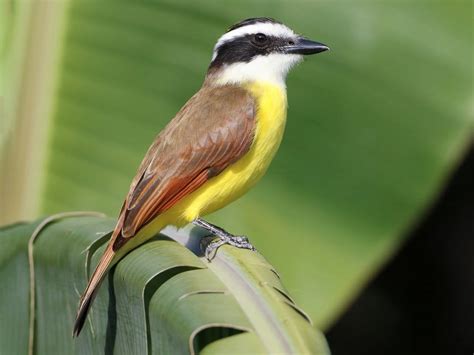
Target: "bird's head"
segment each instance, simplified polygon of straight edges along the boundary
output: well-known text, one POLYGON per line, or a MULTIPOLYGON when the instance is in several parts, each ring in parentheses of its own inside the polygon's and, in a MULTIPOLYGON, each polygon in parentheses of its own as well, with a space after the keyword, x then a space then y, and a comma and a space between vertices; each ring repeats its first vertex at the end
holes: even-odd
POLYGON ((212 59, 207 76, 212 76, 212 80, 220 84, 226 84, 233 83, 238 84, 253 81, 264 81, 284 86, 287 72, 296 64, 302 60, 303 56, 322 52, 329 49, 326 45, 308 39, 297 34, 287 26, 271 18, 250 18, 233 25, 224 35, 219 38, 214 48, 212 59))

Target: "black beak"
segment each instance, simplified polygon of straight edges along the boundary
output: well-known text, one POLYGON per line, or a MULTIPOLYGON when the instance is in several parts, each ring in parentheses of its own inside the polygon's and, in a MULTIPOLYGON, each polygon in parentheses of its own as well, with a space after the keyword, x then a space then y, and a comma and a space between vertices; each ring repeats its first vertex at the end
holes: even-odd
POLYGON ((284 47, 284 53, 295 54, 308 55, 320 53, 329 50, 329 47, 321 43, 307 39, 299 36, 297 40, 289 44, 284 47))

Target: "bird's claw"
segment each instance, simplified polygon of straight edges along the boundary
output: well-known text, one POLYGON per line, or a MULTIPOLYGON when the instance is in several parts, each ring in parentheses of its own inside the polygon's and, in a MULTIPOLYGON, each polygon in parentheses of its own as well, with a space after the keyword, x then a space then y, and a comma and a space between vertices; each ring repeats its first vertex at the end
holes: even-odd
POLYGON ((205 257, 210 263, 216 255, 218 250, 222 245, 227 244, 238 248, 247 249, 253 251, 257 249, 251 244, 246 236, 239 236, 229 235, 227 236, 218 236, 216 240, 214 236, 211 237, 215 239, 206 245, 205 249, 205 257))

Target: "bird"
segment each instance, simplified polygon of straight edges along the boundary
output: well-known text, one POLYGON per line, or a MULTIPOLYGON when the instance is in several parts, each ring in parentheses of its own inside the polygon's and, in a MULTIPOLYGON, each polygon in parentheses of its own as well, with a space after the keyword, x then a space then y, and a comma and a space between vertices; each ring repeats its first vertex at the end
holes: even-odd
POLYGON ((205 251, 209 262, 220 246, 226 244, 252 250, 256 250, 245 236, 233 235, 225 230, 206 221, 202 217, 222 208, 245 194, 264 175, 280 144, 285 128, 287 109, 286 78, 288 72, 306 56, 327 51, 328 46, 299 35, 280 21, 267 17, 245 19, 231 26, 217 41, 214 47, 211 61, 201 87, 185 104, 176 115, 156 137, 145 155, 131 184, 119 214, 117 222, 106 248, 80 300, 72 336, 78 336, 82 329, 90 307, 106 274, 126 253, 140 245, 169 225, 180 227, 190 223, 200 226, 218 238, 208 244, 205 251))

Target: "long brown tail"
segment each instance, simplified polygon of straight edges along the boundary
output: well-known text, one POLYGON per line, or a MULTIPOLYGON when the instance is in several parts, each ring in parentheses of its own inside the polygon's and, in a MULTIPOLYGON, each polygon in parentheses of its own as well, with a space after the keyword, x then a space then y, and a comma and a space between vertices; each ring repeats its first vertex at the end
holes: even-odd
POLYGON ((109 243, 96 268, 93 274, 90 279, 88 284, 81 298, 80 303, 76 317, 74 325, 73 335, 74 337, 78 336, 82 329, 93 301, 102 282, 108 271, 115 253, 112 248, 112 243, 109 243))

